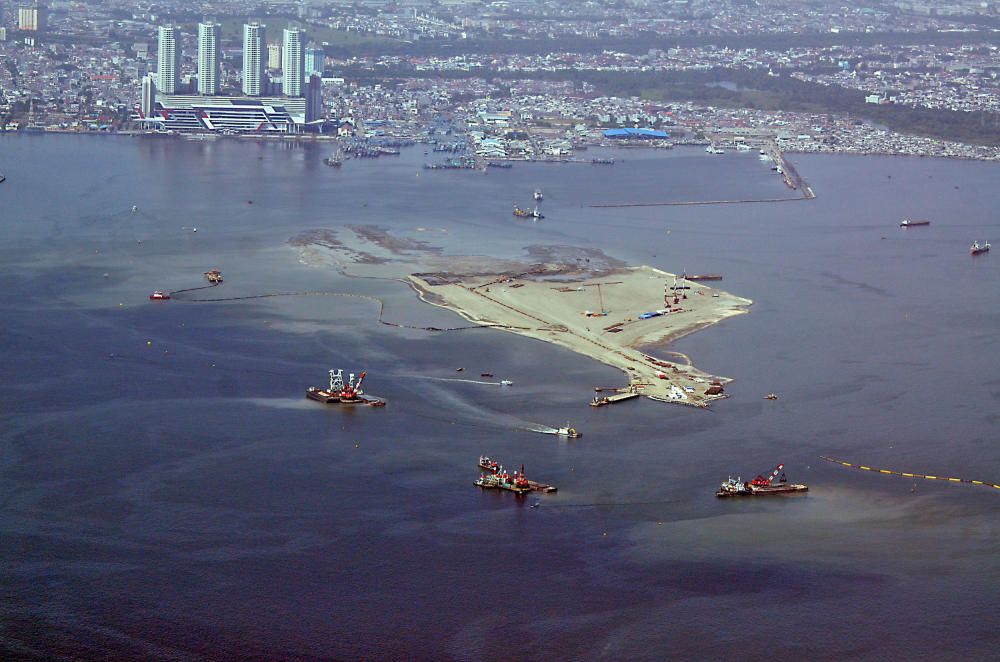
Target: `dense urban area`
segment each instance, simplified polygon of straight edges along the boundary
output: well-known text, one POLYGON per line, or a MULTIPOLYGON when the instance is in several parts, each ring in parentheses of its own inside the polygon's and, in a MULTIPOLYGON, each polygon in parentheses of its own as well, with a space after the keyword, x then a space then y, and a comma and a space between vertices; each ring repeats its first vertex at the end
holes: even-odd
POLYGON ((456 148, 489 160, 568 158, 579 148, 612 140, 656 144, 700 143, 719 149, 773 141, 784 151, 905 154, 1000 160, 1000 2, 819 2, 728 0, 507 1, 450 0, 246 2, 54 1, 43 3, 0 2, 0 126, 5 131, 177 134, 208 139, 219 135, 339 140, 351 144, 449 134, 456 148))

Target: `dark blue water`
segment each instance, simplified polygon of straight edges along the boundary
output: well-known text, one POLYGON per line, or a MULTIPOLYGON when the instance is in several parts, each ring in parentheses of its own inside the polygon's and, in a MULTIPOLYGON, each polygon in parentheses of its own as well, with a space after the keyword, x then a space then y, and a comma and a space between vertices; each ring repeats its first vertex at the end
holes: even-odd
POLYGON ((788 192, 756 155, 709 156, 699 149, 618 153, 615 167, 536 165, 483 173, 422 171, 420 148, 394 160, 352 161, 336 172, 320 164, 325 148, 270 144, 32 136, 0 138, 0 335, 0 650, 5 658, 200 657, 702 659, 766 649, 808 658, 993 657, 997 648, 995 596, 1000 585, 1000 489, 882 477, 820 461, 823 454, 878 467, 999 482, 997 340, 1000 329, 1000 256, 969 257, 970 241, 1000 238, 1000 165, 923 159, 812 156, 793 159, 820 197, 813 201, 754 205, 593 209, 589 203, 776 197, 788 192), (223 269, 226 295, 328 289, 382 297, 388 319, 413 324, 460 325, 456 315, 421 303, 400 282, 346 278, 331 269, 305 266, 286 240, 303 230, 375 223, 453 253, 519 257, 528 245, 588 245, 630 263, 725 274, 724 289, 755 300, 752 312, 675 343, 702 368, 735 378, 730 397, 707 412, 643 401, 596 409, 585 406, 594 385, 622 384, 618 371, 544 343, 490 330, 438 334, 381 326, 371 301, 313 297, 261 299, 229 303, 147 302, 149 291, 199 286, 207 268, 223 269), (812 489, 806 498, 726 502, 711 495, 729 473, 756 474, 781 461, 812 489), (471 486, 483 452, 560 487, 537 508, 471 486), (326 409, 301 397, 333 367, 369 371, 368 391, 390 401, 386 409, 326 409), (511 204, 527 204, 535 187, 545 190, 545 220, 534 225, 512 219, 511 204), (561 424, 568 420, 585 434, 571 443, 522 429, 529 423, 561 424), (453 381, 456 367, 512 379, 510 390, 453 381), (930 228, 899 230, 902 217, 932 219, 930 228))

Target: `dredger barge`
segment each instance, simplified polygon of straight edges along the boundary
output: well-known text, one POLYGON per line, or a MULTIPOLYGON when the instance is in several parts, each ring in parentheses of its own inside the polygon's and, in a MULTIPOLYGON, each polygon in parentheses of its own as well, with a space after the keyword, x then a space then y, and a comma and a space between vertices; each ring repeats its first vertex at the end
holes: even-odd
POLYGON ((787 478, 783 472, 784 464, 779 464, 767 478, 760 474, 750 482, 744 482, 741 478, 733 479, 731 476, 721 484, 720 489, 716 492, 716 496, 722 498, 726 497, 753 496, 780 494, 801 493, 808 491, 808 486, 804 484, 792 484, 787 482, 787 478), (781 473, 777 481, 773 480, 781 473))
POLYGON ((367 371, 362 371, 355 382, 355 373, 350 373, 345 383, 343 370, 329 370, 330 379, 328 388, 316 387, 310 387, 306 389, 306 397, 324 404, 364 404, 377 407, 385 405, 385 400, 364 396, 361 386, 367 371))

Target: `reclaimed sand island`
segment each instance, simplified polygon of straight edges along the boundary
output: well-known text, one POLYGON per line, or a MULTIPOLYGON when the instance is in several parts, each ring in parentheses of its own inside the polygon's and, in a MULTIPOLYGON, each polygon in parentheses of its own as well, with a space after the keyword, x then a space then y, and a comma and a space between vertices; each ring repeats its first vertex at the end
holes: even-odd
MULTIPOLYGON (((667 272, 647 266, 629 267, 597 250, 572 247, 528 246, 529 263, 475 256, 445 256, 425 242, 392 237, 380 228, 349 228, 352 234, 327 230, 304 233, 290 242, 300 249, 300 259, 311 264, 334 264, 349 275, 390 276, 402 267, 420 265, 433 271, 399 274, 415 288, 423 301, 454 311, 474 324, 487 325, 561 346, 622 370, 628 377, 628 386, 621 391, 638 393, 656 400, 703 407, 725 395, 724 386, 732 379, 710 375, 693 367, 685 355, 664 351, 677 360, 667 361, 639 350, 663 344, 746 311, 753 302, 696 282, 680 279, 667 272)), ((597 394, 597 399, 616 394, 605 392, 597 394)))

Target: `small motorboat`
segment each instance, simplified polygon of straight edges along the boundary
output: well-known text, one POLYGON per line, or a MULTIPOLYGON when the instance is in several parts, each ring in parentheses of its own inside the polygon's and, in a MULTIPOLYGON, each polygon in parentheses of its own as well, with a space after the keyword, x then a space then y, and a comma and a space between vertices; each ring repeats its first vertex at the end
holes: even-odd
POLYGON ((158 290, 149 295, 149 300, 168 300, 171 298, 170 295, 162 291, 158 290))
POLYGON ((774 393, 770 393, 765 396, 765 399, 770 400, 776 400, 778 399, 778 395, 774 393))
POLYGON ((487 378, 491 378, 494 377, 494 374, 489 372, 483 372, 482 374, 481 372, 481 377, 487 378))
POLYGON ((508 380, 504 379, 506 380, 501 380, 500 385, 503 386, 510 386, 514 383, 510 380, 508 380))
POLYGON ((562 436, 569 438, 578 438, 582 436, 582 433, 578 432, 575 428, 570 427, 567 422, 566 426, 558 428, 556 432, 557 435, 562 436))

